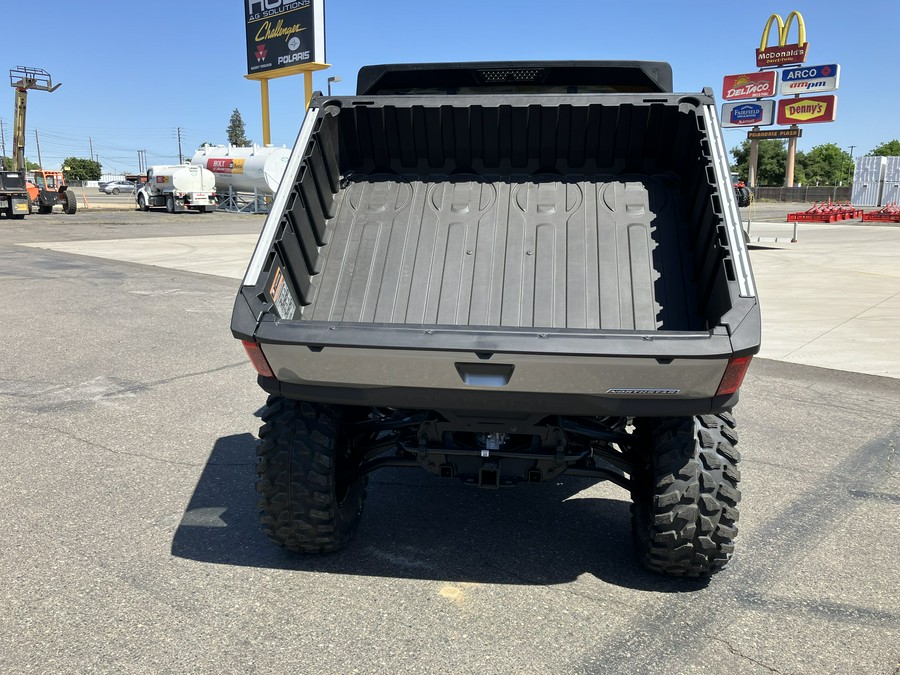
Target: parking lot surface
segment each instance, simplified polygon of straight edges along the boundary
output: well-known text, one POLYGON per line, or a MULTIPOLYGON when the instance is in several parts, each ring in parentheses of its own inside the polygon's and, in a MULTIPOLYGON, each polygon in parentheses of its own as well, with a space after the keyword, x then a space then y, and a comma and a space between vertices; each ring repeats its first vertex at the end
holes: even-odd
POLYGON ((235 293, 263 218, 251 215, 142 213, 107 208, 0 222, 0 277, 7 301, 0 306, 0 424, 5 436, 0 507, 0 669, 4 672, 329 672, 433 673, 690 672, 897 673, 900 663, 900 456, 898 357, 882 350, 900 290, 888 259, 896 260, 898 230, 807 228, 796 243, 756 242, 751 251, 766 325, 763 356, 753 362, 736 412, 743 456, 740 531, 734 563, 707 583, 666 579, 640 571, 631 549, 628 494, 609 484, 567 478, 552 484, 489 492, 399 469, 373 474, 359 535, 344 553, 310 558, 287 555, 265 540, 257 526, 253 484, 258 413, 266 398, 228 324, 235 293), (808 308, 797 322, 789 306, 808 308), (855 359, 834 362, 841 350, 855 359))

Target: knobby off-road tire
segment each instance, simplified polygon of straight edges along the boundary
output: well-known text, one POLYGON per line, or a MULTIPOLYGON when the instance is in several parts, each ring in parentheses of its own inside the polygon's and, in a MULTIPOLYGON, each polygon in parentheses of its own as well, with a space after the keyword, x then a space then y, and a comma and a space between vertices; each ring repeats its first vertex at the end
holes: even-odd
POLYGON ((348 544, 354 535, 362 512, 366 481, 363 476, 348 482, 336 480, 337 476, 353 467, 346 435, 341 425, 345 414, 340 407, 314 403, 293 401, 272 394, 262 417, 264 423, 259 434, 261 441, 258 447, 257 482, 261 525, 268 538, 288 550, 306 553, 325 553, 339 550, 348 544))
POLYGON ((635 433, 643 437, 649 448, 643 469, 637 472, 632 498, 632 520, 635 545, 642 564, 650 570, 674 576, 705 577, 720 571, 732 557, 737 529, 740 473, 737 468, 740 453, 735 449, 738 439, 733 415, 729 412, 695 417, 635 419, 635 433))

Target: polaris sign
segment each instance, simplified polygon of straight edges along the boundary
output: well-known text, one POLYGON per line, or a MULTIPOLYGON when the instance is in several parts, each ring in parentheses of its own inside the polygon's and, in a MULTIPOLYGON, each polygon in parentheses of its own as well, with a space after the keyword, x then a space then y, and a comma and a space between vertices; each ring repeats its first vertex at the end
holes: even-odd
POLYGON ((765 100, 753 103, 729 103, 723 104, 722 108, 721 127, 767 126, 774 124, 775 108, 775 100, 765 100))
POLYGON ((247 75, 259 79, 266 79, 291 74, 300 70, 314 70, 314 65, 325 62, 324 43, 324 0, 244 0, 245 12, 247 57, 247 75))
POLYGON ((782 95, 802 94, 834 91, 839 88, 840 65, 836 64, 805 66, 782 70, 780 91, 782 95))

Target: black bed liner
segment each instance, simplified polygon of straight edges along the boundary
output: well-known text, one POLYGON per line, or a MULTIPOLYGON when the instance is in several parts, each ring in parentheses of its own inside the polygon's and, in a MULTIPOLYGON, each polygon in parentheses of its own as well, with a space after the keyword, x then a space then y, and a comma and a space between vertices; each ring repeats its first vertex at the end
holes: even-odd
POLYGON ((316 129, 274 236, 274 254, 266 269, 284 269, 297 312, 281 319, 382 323, 668 331, 703 331, 720 324, 735 299, 728 287, 735 275, 711 168, 700 97, 658 94, 651 97, 619 95, 564 97, 486 96, 453 98, 452 105, 428 106, 415 97, 380 97, 375 100, 328 99, 317 112, 316 129))
POLYGON ((351 176, 337 196, 336 216, 328 223, 331 237, 314 301, 301 312, 310 320, 416 324, 662 330, 703 329, 702 319, 697 315, 694 282, 684 276, 689 249, 678 240, 687 236, 677 182, 670 176, 621 176, 578 180, 551 175, 494 177, 459 174, 447 178, 377 174, 351 176))

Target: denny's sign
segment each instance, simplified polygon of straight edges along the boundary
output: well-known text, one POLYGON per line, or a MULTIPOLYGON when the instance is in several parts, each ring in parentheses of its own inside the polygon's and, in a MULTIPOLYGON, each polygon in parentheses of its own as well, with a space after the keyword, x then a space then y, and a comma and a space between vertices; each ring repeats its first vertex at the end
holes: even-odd
POLYGON ((805 98, 793 98, 781 99, 778 104, 777 124, 782 125, 804 124, 827 122, 832 122, 836 120, 837 96, 833 95, 805 98))
POLYGON ((805 24, 801 14, 793 10, 784 21, 779 14, 773 14, 769 17, 764 29, 759 47, 756 51, 758 68, 762 68, 804 63, 807 57, 808 47, 805 24), (788 43, 790 29, 796 18, 798 38, 796 43, 788 43), (773 24, 777 29, 777 45, 769 46, 773 24))

